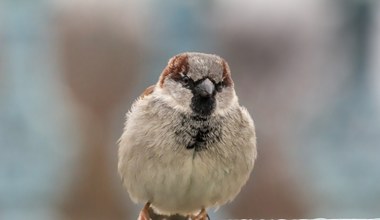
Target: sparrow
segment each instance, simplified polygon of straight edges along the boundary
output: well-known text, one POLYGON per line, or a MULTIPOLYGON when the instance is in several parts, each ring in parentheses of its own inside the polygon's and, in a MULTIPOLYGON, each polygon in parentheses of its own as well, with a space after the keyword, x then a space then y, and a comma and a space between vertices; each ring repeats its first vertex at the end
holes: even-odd
POLYGON ((171 58, 155 85, 148 87, 140 97, 136 100, 127 114, 123 133, 119 141, 118 162, 118 171, 124 186, 133 202, 146 204, 139 214, 139 220, 150 220, 149 208, 153 209, 155 213, 166 215, 181 215, 193 220, 204 220, 208 218, 207 209, 211 207, 218 207, 233 200, 247 181, 253 168, 257 156, 255 127, 252 119, 247 110, 239 104, 228 64, 224 59, 216 55, 192 52, 185 52, 171 58))

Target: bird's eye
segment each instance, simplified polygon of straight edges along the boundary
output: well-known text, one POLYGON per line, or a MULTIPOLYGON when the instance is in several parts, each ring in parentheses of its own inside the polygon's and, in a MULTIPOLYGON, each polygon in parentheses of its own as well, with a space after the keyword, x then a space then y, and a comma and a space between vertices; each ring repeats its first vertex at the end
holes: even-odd
POLYGON ((224 86, 222 82, 220 82, 216 84, 215 87, 217 92, 221 92, 224 86))
POLYGON ((182 77, 182 82, 184 85, 188 85, 190 82, 191 81, 189 77, 185 75, 185 76, 182 77))

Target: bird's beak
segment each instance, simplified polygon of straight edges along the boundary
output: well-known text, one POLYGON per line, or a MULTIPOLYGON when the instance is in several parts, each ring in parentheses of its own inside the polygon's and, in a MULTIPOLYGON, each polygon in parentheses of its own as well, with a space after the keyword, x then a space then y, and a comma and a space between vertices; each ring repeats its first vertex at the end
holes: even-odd
POLYGON ((213 83, 210 79, 206 78, 206 79, 201 82, 201 83, 196 86, 198 91, 198 94, 203 97, 209 97, 213 95, 215 89, 215 85, 213 83))

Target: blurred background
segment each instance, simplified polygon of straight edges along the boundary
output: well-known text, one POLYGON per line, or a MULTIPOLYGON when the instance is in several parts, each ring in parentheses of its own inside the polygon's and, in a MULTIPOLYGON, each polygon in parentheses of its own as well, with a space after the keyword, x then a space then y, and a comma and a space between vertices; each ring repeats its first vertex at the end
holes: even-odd
POLYGON ((0 0, 0 220, 112 220, 135 219, 141 207, 130 202, 117 174, 117 141, 122 131, 125 115, 134 100, 148 86, 155 83, 170 57, 183 51, 195 51, 219 54, 229 62, 241 104, 247 107, 254 118, 257 127, 259 154, 254 171, 248 183, 234 201, 215 212, 210 211, 212 219, 231 218, 367 218, 380 217, 380 2, 365 0, 318 0, 314 1, 294 0, 204 0, 188 1, 166 0, 107 0, 0 0))

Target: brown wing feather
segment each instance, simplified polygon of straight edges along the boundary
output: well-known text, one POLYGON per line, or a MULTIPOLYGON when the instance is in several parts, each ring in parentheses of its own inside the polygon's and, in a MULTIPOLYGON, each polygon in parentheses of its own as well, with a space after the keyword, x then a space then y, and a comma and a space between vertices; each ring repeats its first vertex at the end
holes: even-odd
POLYGON ((145 98, 144 97, 149 95, 153 93, 155 86, 156 85, 152 85, 150 86, 144 90, 144 91, 140 96, 141 98, 145 98))

